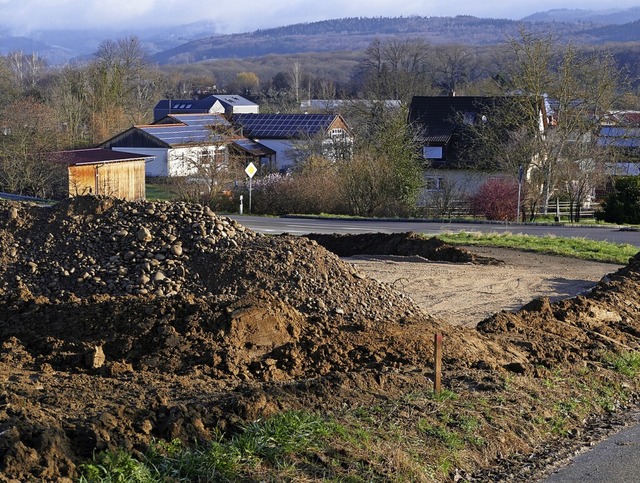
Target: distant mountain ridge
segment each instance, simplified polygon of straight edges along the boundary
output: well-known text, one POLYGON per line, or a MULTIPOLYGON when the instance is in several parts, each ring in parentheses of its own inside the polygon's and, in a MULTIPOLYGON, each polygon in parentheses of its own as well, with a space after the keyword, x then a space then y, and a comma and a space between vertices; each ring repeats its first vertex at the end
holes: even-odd
POLYGON ((362 51, 376 38, 420 38, 432 44, 450 43, 478 46, 502 43, 509 36, 515 36, 522 25, 531 31, 555 32, 568 40, 594 44, 613 41, 621 42, 640 41, 640 6, 624 10, 605 10, 601 11, 558 9, 537 13, 520 20, 481 18, 471 16, 441 17, 353 17, 290 25, 244 33, 221 35, 216 32, 216 26, 213 22, 203 21, 172 27, 143 28, 132 31, 98 30, 40 30, 25 36, 13 36, 8 28, 0 26, 0 54, 5 55, 10 52, 20 50, 28 54, 35 52, 51 64, 64 64, 74 60, 83 60, 95 53, 100 43, 106 39, 116 39, 131 35, 137 36, 153 62, 160 64, 174 64, 196 62, 212 59, 257 57, 273 54, 292 54, 309 52, 362 51))
POLYGON ((107 39, 115 39, 133 35, 139 38, 143 47, 150 55, 199 38, 208 37, 215 33, 216 25, 209 21, 200 21, 192 23, 169 28, 158 27, 142 28, 133 31, 101 29, 97 30, 68 29, 64 30, 37 30, 25 35, 13 35, 9 27, 0 27, 0 54, 5 55, 10 52, 20 50, 29 54, 36 51, 39 56, 46 59, 51 64, 63 64, 76 60, 81 60, 95 53, 102 42, 107 39))
POLYGON ((580 9, 554 9, 544 12, 539 12, 521 19, 527 22, 555 22, 578 23, 591 23, 603 25, 614 25, 625 24, 636 20, 640 20, 640 7, 634 7, 627 9, 616 9, 600 10, 596 11, 580 9))

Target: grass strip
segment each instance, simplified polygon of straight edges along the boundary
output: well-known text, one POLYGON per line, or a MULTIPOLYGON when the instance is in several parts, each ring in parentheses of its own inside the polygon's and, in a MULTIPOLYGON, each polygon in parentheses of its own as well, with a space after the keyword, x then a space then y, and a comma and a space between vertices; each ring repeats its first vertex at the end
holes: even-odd
POLYGON ((597 241, 579 237, 536 236, 523 234, 498 233, 458 232, 456 233, 444 233, 437 236, 441 240, 454 245, 485 246, 489 247, 512 248, 525 251, 529 251, 608 263, 627 264, 630 258, 640 251, 639 247, 629 244, 619 244, 603 241, 597 241))

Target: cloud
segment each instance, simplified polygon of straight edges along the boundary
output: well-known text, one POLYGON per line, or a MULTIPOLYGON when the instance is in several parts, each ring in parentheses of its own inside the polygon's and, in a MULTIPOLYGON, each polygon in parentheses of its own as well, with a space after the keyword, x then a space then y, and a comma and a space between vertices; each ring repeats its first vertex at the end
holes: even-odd
MULTIPOLYGON (((215 0, 0 0, 0 23, 12 27, 17 31, 25 33, 33 29, 56 28, 127 28, 188 24, 197 20, 210 20, 217 24, 220 33, 246 32, 258 29, 328 19, 349 17, 410 16, 441 16, 472 15, 480 17, 520 18, 535 12, 561 8, 603 9, 602 1, 588 0, 566 0, 560 4, 557 0, 527 0, 519 2, 460 0, 453 2, 449 0, 407 0, 402 2, 391 0, 327 0, 321 2, 310 0, 237 0, 221 4, 215 0)), ((621 9, 638 5, 636 0, 618 0, 615 7, 621 9)))

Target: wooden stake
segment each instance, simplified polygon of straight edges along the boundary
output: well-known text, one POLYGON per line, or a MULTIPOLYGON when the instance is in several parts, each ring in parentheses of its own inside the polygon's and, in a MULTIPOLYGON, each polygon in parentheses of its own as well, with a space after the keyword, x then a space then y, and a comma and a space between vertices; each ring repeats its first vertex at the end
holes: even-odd
POLYGON ((443 341, 442 333, 436 333, 434 340, 434 393, 439 396, 441 389, 441 383, 442 363, 443 341))

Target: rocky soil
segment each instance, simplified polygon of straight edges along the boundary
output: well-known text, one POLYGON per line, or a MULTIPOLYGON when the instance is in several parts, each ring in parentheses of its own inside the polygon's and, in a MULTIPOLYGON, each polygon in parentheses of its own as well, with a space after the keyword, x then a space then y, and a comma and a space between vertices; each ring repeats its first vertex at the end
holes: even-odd
MULTIPOLYGON (((55 481, 78 476, 78 465, 96 451, 121 447, 140 452, 154 439, 206 441, 219 430, 233 432, 245 422, 286 409, 303 408, 316 411, 370 403, 380 397, 393 398, 431 383, 432 337, 437 330, 445 333, 445 383, 462 391, 495 391, 502 374, 540 379, 557 367, 602 367, 601 350, 638 350, 640 339, 640 255, 584 296, 553 304, 537 299, 518 312, 496 314, 474 329, 453 327, 432 317, 408 297, 362 273, 314 240, 289 236, 263 237, 199 205, 180 203, 130 203, 91 197, 73 199, 48 208, 0 202, 0 481, 37 479, 55 481)), ((409 234, 390 239, 372 236, 368 243, 389 250, 404 244, 403 252, 475 263, 497 263, 433 241, 426 243, 409 234)), ((534 449, 526 435, 502 437, 502 444, 491 445, 466 471, 494 467, 509 447, 534 449)))

